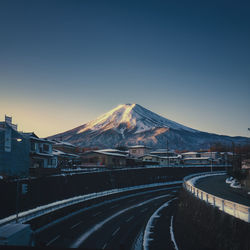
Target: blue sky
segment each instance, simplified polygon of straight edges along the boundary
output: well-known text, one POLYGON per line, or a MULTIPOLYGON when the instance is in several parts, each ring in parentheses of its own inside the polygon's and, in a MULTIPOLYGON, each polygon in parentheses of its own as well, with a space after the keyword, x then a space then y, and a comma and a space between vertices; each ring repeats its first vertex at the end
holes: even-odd
POLYGON ((91 120, 122 103, 137 103, 167 118, 196 129, 219 134, 249 136, 250 118, 250 102, 249 98, 250 88, 250 4, 246 1, 93 1, 81 1, 75 0, 61 1, 13 1, 0 1, 0 120, 4 119, 4 114, 12 115, 14 122, 18 123, 20 129, 26 131, 35 131, 39 136, 44 137, 73 128, 91 120))

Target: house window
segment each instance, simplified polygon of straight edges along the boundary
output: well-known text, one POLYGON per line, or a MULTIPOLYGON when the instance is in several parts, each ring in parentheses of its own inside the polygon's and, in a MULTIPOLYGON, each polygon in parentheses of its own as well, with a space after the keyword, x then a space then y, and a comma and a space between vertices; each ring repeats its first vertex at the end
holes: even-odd
POLYGON ((49 152, 49 145, 48 144, 44 144, 43 147, 43 151, 45 152, 49 152))
POLYGON ((35 148, 35 143, 33 141, 31 144, 31 151, 35 151, 36 147, 35 148))

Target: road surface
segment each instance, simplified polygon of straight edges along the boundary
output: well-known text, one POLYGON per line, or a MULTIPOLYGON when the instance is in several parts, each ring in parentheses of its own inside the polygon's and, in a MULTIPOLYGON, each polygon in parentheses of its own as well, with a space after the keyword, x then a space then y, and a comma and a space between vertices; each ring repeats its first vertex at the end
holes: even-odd
POLYGON ((99 201, 95 205, 85 208, 83 212, 70 217, 60 222, 50 226, 41 231, 37 230, 36 237, 37 245, 59 247, 77 248, 98 249, 127 249, 136 250, 143 249, 143 238, 146 226, 150 218, 158 208, 168 201, 170 201, 168 206, 163 209, 156 218, 153 219, 153 227, 150 231, 149 247, 146 249, 162 249, 163 245, 165 249, 175 249, 171 237, 169 228, 171 217, 174 213, 176 193, 179 186, 171 187, 164 187, 152 188, 148 190, 136 191, 124 194, 122 193, 117 197, 111 198, 106 202, 99 201))

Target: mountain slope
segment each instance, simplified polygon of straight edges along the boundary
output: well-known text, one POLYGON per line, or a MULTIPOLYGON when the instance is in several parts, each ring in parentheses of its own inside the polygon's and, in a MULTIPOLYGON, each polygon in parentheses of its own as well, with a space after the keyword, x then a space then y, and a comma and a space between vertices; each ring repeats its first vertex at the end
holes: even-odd
POLYGON ((74 129, 49 137, 49 139, 56 139, 66 141, 84 147, 96 146, 104 148, 110 147, 135 145, 140 144, 150 146, 154 148, 166 148, 167 141, 171 149, 180 149, 195 150, 208 148, 210 144, 214 142, 231 143, 232 141, 244 143, 250 138, 238 137, 233 137, 223 136, 202 132, 182 125, 158 115, 143 107, 137 104, 123 104, 125 105, 120 105, 96 119, 74 129))

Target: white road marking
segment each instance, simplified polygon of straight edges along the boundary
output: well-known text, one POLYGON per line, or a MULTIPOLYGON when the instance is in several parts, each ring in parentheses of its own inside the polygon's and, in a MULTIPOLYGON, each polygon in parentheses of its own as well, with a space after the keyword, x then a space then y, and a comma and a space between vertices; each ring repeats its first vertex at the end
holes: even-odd
POLYGON ((107 245, 107 243, 105 243, 102 248, 103 249, 105 249, 107 245))
POLYGON ((77 223, 70 228, 72 229, 76 227, 82 223, 82 221, 78 222, 80 223, 77 223))
POLYGON ((175 240, 173 229, 173 216, 171 216, 171 221, 170 230, 171 240, 174 244, 175 250, 178 250, 178 247, 175 240))
POLYGON ((158 199, 159 199, 170 196, 167 193, 166 195, 162 195, 145 201, 138 204, 136 204, 125 209, 121 210, 118 212, 109 217, 102 221, 92 227, 87 231, 80 236, 71 246, 71 248, 78 248, 88 237, 101 228, 108 222, 115 218, 116 217, 132 209, 142 206, 151 202, 158 199))
POLYGON ((103 212, 98 212, 92 216, 94 216, 94 217, 102 213, 103 212))
POLYGON ((120 229, 120 227, 118 227, 112 234, 113 237, 120 229))
POLYGON ((129 217, 126 221, 127 222, 131 221, 134 217, 135 216, 133 216, 129 217))
POLYGON ((47 246, 51 245, 51 244, 57 240, 60 236, 61 235, 57 235, 56 237, 49 241, 46 245, 47 246))
POLYGON ((154 239, 150 237, 151 232, 151 228, 153 228, 153 223, 154 219, 158 218, 160 217, 159 213, 163 208, 168 207, 168 205, 174 200, 178 198, 173 198, 165 203, 156 210, 150 218, 147 224, 144 232, 143 243, 143 248, 144 250, 148 250, 149 248, 149 243, 154 239))

